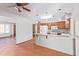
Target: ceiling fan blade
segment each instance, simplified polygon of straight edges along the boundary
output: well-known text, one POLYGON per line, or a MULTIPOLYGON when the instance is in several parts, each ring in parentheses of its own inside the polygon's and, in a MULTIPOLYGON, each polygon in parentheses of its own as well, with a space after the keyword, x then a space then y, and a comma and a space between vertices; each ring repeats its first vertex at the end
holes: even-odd
POLYGON ((29 11, 30 13, 31 10, 24 7, 22 7, 23 9, 29 11))
POLYGON ((28 5, 28 3, 16 3, 17 6, 24 6, 28 5))

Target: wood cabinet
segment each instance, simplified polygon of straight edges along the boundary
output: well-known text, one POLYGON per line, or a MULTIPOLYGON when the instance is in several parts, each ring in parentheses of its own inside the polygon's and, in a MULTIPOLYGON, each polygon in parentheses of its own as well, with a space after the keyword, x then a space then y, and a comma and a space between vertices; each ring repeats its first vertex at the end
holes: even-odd
POLYGON ((52 22, 48 23, 48 25, 49 27, 54 26, 56 26, 60 28, 65 28, 65 21, 60 21, 62 22, 52 22))

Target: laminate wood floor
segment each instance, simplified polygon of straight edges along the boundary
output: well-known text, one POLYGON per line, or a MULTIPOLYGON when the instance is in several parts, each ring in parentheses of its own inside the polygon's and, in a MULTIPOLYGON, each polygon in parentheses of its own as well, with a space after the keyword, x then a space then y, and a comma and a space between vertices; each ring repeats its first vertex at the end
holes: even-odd
POLYGON ((70 56, 68 54, 62 53, 58 51, 53 50, 39 46, 35 44, 34 44, 33 40, 28 41, 17 45, 14 43, 16 42, 14 37, 10 37, 8 38, 4 38, 0 39, 0 56, 70 56))

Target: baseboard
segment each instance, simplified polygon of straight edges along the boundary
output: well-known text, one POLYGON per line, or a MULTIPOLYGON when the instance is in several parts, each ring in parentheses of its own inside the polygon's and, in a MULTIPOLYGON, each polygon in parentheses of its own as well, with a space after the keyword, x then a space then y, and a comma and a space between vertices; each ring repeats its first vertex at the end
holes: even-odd
POLYGON ((32 39, 32 37, 28 38, 26 38, 26 39, 22 41, 16 42, 16 45, 26 42, 32 39), (29 40, 26 40, 27 39, 29 40))
POLYGON ((5 38, 13 37, 13 35, 8 36, 0 37, 0 39, 5 38))

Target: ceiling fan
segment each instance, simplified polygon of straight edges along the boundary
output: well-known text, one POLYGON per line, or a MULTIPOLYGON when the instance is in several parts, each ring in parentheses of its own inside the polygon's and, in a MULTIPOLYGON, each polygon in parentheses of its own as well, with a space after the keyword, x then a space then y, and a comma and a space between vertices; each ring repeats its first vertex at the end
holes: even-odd
POLYGON ((25 6, 29 4, 30 3, 16 3, 16 6, 6 6, 9 7, 16 7, 18 11, 18 12, 22 12, 21 8, 22 9, 25 10, 29 12, 31 11, 31 10, 25 7, 25 6))

